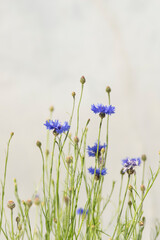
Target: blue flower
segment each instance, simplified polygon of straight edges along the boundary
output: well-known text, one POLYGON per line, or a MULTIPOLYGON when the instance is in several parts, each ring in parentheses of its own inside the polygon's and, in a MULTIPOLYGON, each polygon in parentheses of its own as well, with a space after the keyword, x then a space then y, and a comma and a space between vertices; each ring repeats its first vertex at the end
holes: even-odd
POLYGON ((70 128, 69 124, 67 123, 69 122, 64 122, 63 126, 59 121, 60 120, 54 120, 56 121, 51 120, 47 120, 45 124, 43 125, 45 125, 47 129, 52 130, 54 130, 54 133, 59 134, 63 133, 64 132, 69 130, 70 128))
MULTIPOLYGON (((90 147, 89 145, 87 149, 88 153, 89 156, 92 157, 96 156, 97 151, 98 143, 95 143, 94 146, 90 147)), ((101 145, 99 142, 98 156, 100 156, 101 150, 103 147, 105 149, 107 145, 105 144, 101 145)))
MULTIPOLYGON (((95 174, 98 178, 101 174, 103 176, 107 174, 107 172, 106 168, 102 168, 104 169, 97 168, 95 174)), ((88 170, 90 174, 94 175, 95 168, 90 167, 89 169, 88 167, 88 170)))
POLYGON ((110 115, 114 113, 115 113, 115 107, 111 105, 107 106, 106 105, 98 104, 96 105, 92 104, 91 106, 91 110, 95 113, 106 114, 110 115))
POLYGON ((86 212, 85 212, 83 208, 78 208, 77 211, 78 216, 79 215, 86 214, 87 216, 88 212, 88 208, 86 212))
POLYGON ((122 172, 125 173, 126 171, 130 171, 132 174, 134 171, 134 169, 135 167, 140 165, 141 163, 141 158, 133 158, 129 159, 131 158, 127 158, 123 160, 122 161, 123 168, 122 172))

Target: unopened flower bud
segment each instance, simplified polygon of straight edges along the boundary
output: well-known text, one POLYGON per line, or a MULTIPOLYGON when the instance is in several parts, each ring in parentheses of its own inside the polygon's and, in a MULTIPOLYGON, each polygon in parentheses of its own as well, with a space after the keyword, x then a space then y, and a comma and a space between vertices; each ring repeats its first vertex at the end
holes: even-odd
POLYGON ((14 207, 15 209, 15 203, 11 200, 9 201, 8 202, 7 207, 11 209, 11 211, 14 207))
POLYGON ((73 157, 71 156, 67 156, 66 160, 67 164, 69 164, 73 162, 73 157))
POLYGON ((106 92, 109 93, 111 92, 111 89, 108 85, 106 88, 106 92))
POLYGON ((41 201, 40 202, 40 198, 37 194, 34 199, 34 203, 35 205, 39 205, 41 201))
POLYGON ((49 154, 49 150, 47 148, 45 153, 47 157, 49 154))
POLYGON ((72 92, 72 97, 75 98, 76 93, 74 92, 72 92))
POLYGON ((142 161, 146 161, 147 158, 145 154, 144 153, 141 157, 142 161))
POLYGON ((86 81, 86 80, 84 76, 82 76, 80 80, 80 81, 83 85, 86 81))
POLYGON ((11 138, 14 134, 14 132, 11 132, 10 136, 11 134, 11 138))
POLYGON ((100 175, 96 174, 95 175, 95 179, 97 182, 100 178, 100 175))
POLYGON ((18 216, 17 215, 16 219, 17 225, 20 221, 20 217, 18 216))
POLYGON ((57 223, 57 219, 55 218, 54 217, 54 222, 57 223))
POLYGON ((42 145, 40 141, 37 141, 36 144, 39 148, 41 148, 41 144, 42 145))
POLYGON ((131 185, 128 186, 129 191, 131 191, 132 193, 133 187, 132 185, 131 185))
POLYGON ((22 224, 18 224, 17 226, 19 231, 23 230, 22 229, 22 224))
POLYGON ((144 222, 142 221, 140 221, 139 224, 139 226, 143 227, 144 226, 144 222))
POLYGON ((143 193, 145 192, 145 186, 143 185, 142 184, 140 188, 143 193))
POLYGON ((51 105, 49 109, 51 113, 52 112, 54 111, 54 107, 52 106, 51 105))
POLYGON ((103 147, 101 150, 101 151, 102 156, 105 152, 105 149, 103 147))
POLYGON ((68 204, 70 200, 70 199, 66 194, 64 197, 64 201, 66 204, 67 206, 68 204))
POLYGON ((76 136, 74 137, 74 141, 77 145, 79 141, 79 138, 76 136))
POLYGON ((121 175, 124 175, 125 173, 123 167, 120 172, 121 175))
POLYGON ((26 201, 26 205, 30 208, 31 207, 33 203, 31 199, 29 199, 26 201))
POLYGON ((132 205, 132 201, 129 201, 128 204, 130 208, 132 205))

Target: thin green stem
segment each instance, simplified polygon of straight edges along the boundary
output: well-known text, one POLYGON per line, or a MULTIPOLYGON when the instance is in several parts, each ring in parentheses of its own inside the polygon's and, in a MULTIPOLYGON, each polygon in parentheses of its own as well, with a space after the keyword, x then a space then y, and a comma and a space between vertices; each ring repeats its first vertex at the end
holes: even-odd
POLYGON ((83 90, 84 84, 82 84, 81 87, 81 93, 78 105, 77 112, 77 125, 76 136, 78 136, 79 124, 79 115, 81 100, 82 100, 83 90))
POLYGON ((4 202, 5 188, 6 182, 7 166, 8 162, 9 150, 10 142, 14 134, 12 133, 11 133, 7 146, 7 152, 5 161, 5 165, 4 176, 2 186, 2 195, 1 206, 1 210, 0 225, 0 233, 1 233, 3 216, 4 206, 4 202))
POLYGON ((125 193, 122 204, 121 209, 118 216, 117 221, 117 222, 114 232, 112 236, 112 238, 113 240, 118 226, 119 224, 119 223, 122 213, 125 201, 128 189, 130 179, 130 175, 128 175, 128 179, 126 187, 125 193))

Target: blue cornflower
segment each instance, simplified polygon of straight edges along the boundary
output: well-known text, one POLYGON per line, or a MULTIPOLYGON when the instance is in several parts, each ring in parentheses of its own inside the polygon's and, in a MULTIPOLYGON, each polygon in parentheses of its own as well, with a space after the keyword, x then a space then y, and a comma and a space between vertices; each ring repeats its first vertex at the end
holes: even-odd
MULTIPOLYGON (((95 143, 94 146, 90 147, 89 145, 87 149, 88 153, 89 156, 92 157, 96 156, 97 151, 98 143, 95 143)), ((105 144, 101 145, 99 142, 98 156, 100 156, 101 152, 101 149, 104 148, 105 149, 107 145, 105 144)))
POLYGON ((127 158, 123 160, 122 161, 123 168, 122 171, 124 173, 127 171, 129 174, 134 173, 134 169, 135 167, 140 165, 141 163, 141 158, 127 158))
POLYGON ((88 212, 88 208, 85 212, 83 208, 78 208, 77 211, 78 216, 79 215, 86 214, 87 216, 88 212))
POLYGON ((69 124, 67 123, 69 122, 64 122, 63 126, 59 121, 60 120, 54 120, 56 121, 51 120, 47 120, 45 124, 43 124, 47 127, 46 128, 50 130, 54 130, 55 135, 56 134, 60 134, 64 132, 69 130, 70 128, 69 124))
MULTIPOLYGON (((106 168, 101 168, 103 169, 97 168, 95 174, 97 181, 99 178, 101 174, 103 176, 107 174, 107 172, 106 168)), ((89 167, 91 168, 88 168, 89 173, 93 175, 94 175, 95 168, 89 167)))
POLYGON ((104 114, 105 115, 106 114, 110 115, 114 113, 115 113, 115 107, 111 105, 107 106, 107 105, 98 104, 96 105, 92 104, 91 106, 91 110, 95 113, 104 114))

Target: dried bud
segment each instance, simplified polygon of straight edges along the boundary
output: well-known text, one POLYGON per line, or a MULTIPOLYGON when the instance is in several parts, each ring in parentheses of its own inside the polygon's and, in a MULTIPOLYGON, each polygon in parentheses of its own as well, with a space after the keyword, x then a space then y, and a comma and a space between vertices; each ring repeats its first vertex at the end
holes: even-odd
POLYGON ((72 92, 72 97, 75 98, 76 93, 74 92, 72 92))
POLYGON ((145 186, 143 185, 142 184, 140 188, 143 193, 145 192, 145 186))
POLYGON ((71 156, 67 156, 66 160, 67 164, 69 164, 73 162, 73 157, 71 156))
POLYGON ((15 209, 15 203, 11 200, 9 201, 8 202, 7 207, 11 209, 11 211, 14 207, 15 209))
POLYGON ((144 153, 141 157, 142 161, 146 161, 147 158, 145 154, 144 153))
POLYGON ((133 187, 132 185, 131 185, 128 186, 129 191, 131 191, 132 193, 133 187))
POLYGON ((51 105, 49 109, 51 113, 52 112, 54 111, 54 107, 52 106, 51 105))
POLYGON ((33 203, 31 199, 29 199, 26 201, 26 205, 30 208, 31 207, 33 203))
POLYGON ((109 93, 111 92, 111 89, 108 85, 106 88, 106 92, 109 93))
POLYGON ((80 81, 83 85, 86 81, 86 80, 84 76, 82 76, 80 80, 80 81))
POLYGON ((74 137, 74 141, 77 145, 79 141, 79 138, 76 136, 74 137))
POLYGON ((39 148, 41 148, 41 144, 42 145, 40 141, 37 141, 36 144, 39 148))

